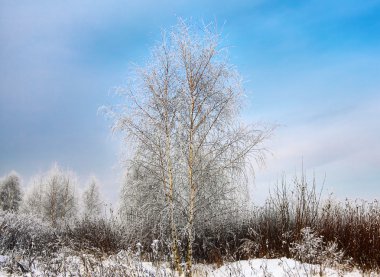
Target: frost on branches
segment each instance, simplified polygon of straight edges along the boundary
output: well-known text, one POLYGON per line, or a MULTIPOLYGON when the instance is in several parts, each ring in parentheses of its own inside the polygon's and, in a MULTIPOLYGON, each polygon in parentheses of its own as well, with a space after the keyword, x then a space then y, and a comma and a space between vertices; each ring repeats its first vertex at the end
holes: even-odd
POLYGON ((49 222, 52 226, 56 226, 59 222, 71 219, 75 216, 78 208, 77 199, 75 192, 75 188, 77 185, 77 180, 75 174, 69 171, 65 171, 55 165, 45 174, 36 176, 30 189, 26 196, 23 207, 23 212, 36 215, 42 219, 49 222))
POLYGON ((16 172, 12 171, 11 173, 2 180, 0 180, 0 206, 2 211, 8 211, 17 212, 19 208, 22 199, 21 195, 20 182, 20 178, 18 174, 16 172))
POLYGON ((297 242, 291 244, 290 250, 294 257, 303 262, 314 264, 322 264, 335 265, 343 262, 344 252, 339 250, 337 244, 334 242, 330 242, 327 244, 324 243, 322 236, 317 236, 310 227, 306 227, 301 230, 301 239, 297 242))
POLYGON ((179 270, 180 255, 177 242, 181 238, 185 239, 186 274, 191 275, 193 243, 199 230, 208 225, 239 209, 247 194, 244 186, 243 177, 248 157, 260 162, 265 158, 262 143, 270 133, 269 129, 258 126, 244 124, 239 117, 241 102, 244 91, 241 84, 241 78, 232 65, 228 63, 226 52, 220 45, 220 37, 211 24, 200 29, 181 22, 169 32, 162 35, 162 42, 152 49, 151 58, 145 66, 139 67, 133 72, 127 86, 118 89, 118 93, 125 99, 122 105, 115 107, 115 130, 120 131, 125 135, 129 149, 135 150, 128 159, 130 172, 126 181, 122 202, 127 204, 127 209, 137 210, 140 215, 153 214, 159 226, 163 222, 167 225, 158 227, 167 230, 170 234, 173 263, 179 270), (128 204, 138 199, 135 207, 128 204))

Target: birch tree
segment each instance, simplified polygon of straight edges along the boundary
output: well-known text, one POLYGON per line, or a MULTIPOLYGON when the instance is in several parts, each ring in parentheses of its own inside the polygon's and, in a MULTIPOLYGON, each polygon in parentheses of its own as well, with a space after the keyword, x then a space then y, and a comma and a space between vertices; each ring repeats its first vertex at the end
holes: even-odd
POLYGON ((75 216, 77 209, 77 197, 75 196, 76 178, 72 172, 63 170, 56 165, 54 165, 48 172, 42 175, 34 177, 32 186, 26 196, 24 208, 24 211, 28 213, 34 213, 52 224, 52 226, 56 226, 60 221, 67 220, 75 216))
POLYGON ((0 182, 0 201, 1 209, 4 211, 10 211, 17 212, 19 208, 22 198, 20 184, 20 178, 18 174, 13 171, 1 181, 0 182))
MULTIPOLYGON (((225 49, 219 46, 220 38, 218 33, 213 30, 211 25, 198 29, 188 26, 183 20, 167 34, 164 34, 161 43, 153 49, 151 58, 145 66, 136 68, 133 77, 127 87, 120 88, 118 92, 125 96, 125 101, 117 111, 115 129, 125 133, 127 142, 134 147, 135 151, 128 161, 137 170, 143 170, 150 183, 160 184, 160 189, 154 192, 144 188, 143 182, 136 184, 142 198, 155 202, 148 194, 160 192, 155 198, 165 199, 171 230, 173 264, 180 272, 179 255, 176 243, 178 233, 184 233, 187 242, 185 259, 186 263, 185 276, 192 276, 193 243, 197 221, 205 219, 215 207, 231 209, 230 204, 241 200, 242 178, 248 161, 262 162, 264 158, 263 142, 270 135, 270 129, 252 125, 244 125, 241 121, 239 115, 243 93, 240 76, 228 62, 225 49)), ((223 213, 220 209, 214 213, 223 213)))
MULTIPOLYGON (((115 130, 121 130, 126 133, 128 141, 136 146, 135 156, 131 163, 131 177, 129 181, 141 184, 137 188, 141 193, 143 184, 139 180, 144 175, 145 181, 149 180, 150 194, 157 199, 151 202, 145 197, 141 208, 147 215, 146 208, 153 205, 157 208, 157 204, 161 203, 160 198, 166 203, 165 211, 170 220, 171 246, 174 267, 181 272, 180 261, 177 243, 177 233, 174 215, 175 211, 174 190, 173 159, 175 159, 173 140, 177 139, 176 134, 176 123, 177 106, 176 102, 178 86, 176 82, 178 64, 174 57, 175 52, 172 46, 167 44, 166 38, 163 38, 162 43, 152 50, 152 61, 144 68, 138 68, 129 88, 121 88, 117 91, 126 97, 125 104, 115 126, 115 130)), ((138 197, 135 193, 134 198, 138 197)))
POLYGON ((92 177, 88 185, 83 194, 83 201, 84 217, 87 219, 93 219, 99 216, 101 212, 102 206, 102 202, 100 198, 99 187, 98 185, 99 181, 94 177, 92 177))

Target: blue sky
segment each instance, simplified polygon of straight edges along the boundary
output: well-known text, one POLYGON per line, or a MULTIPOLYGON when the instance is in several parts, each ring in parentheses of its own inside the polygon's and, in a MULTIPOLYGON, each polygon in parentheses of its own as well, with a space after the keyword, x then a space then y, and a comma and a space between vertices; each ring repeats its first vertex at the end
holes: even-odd
POLYGON ((0 176, 16 169, 23 177, 26 184, 32 175, 48 170, 54 162, 76 171, 83 183, 94 173, 103 184, 103 191, 108 199, 115 200, 119 191, 120 167, 120 139, 111 134, 108 121, 98 113, 99 106, 118 103, 119 99, 112 95, 112 88, 125 82, 130 63, 143 63, 149 54, 149 50, 160 37, 160 31, 176 24, 177 17, 192 18, 193 22, 215 21, 222 32, 224 45, 229 46, 230 60, 242 74, 247 94, 243 120, 275 123, 281 125, 267 144, 272 154, 268 156, 266 166, 257 170, 252 199, 261 201, 269 189, 284 172, 291 178, 301 168, 302 160, 307 173, 314 176, 322 183, 326 175, 325 188, 341 198, 346 196, 372 199, 380 195, 380 1, 197 1, 123 1, 119 0, 103 1, 88 0, 78 1, 12 1, 0 0, 0 176))

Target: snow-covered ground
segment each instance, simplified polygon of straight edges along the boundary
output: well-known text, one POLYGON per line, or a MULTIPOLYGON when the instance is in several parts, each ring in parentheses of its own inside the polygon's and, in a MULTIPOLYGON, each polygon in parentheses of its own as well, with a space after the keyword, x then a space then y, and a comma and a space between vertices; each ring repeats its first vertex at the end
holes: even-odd
POLYGON ((283 258, 279 259, 254 259, 246 261, 240 261, 226 264, 219 268, 212 271, 209 276, 261 276, 265 277, 270 276, 314 276, 312 275, 320 276, 320 272, 325 276, 363 276, 360 272, 356 270, 349 272, 344 272, 341 270, 327 268, 317 265, 303 264, 292 259, 283 258))
MULTIPOLYGON (((201 277, 205 276, 224 277, 236 276, 240 277, 251 276, 275 277, 280 276, 296 277, 311 276, 337 276, 358 277, 364 275, 357 269, 352 270, 334 269, 318 265, 313 265, 299 262, 292 259, 284 258, 278 259, 255 259, 226 263, 222 266, 218 268, 215 266, 198 264, 194 265, 194 277, 201 277)), ((136 258, 132 258, 124 253, 122 253, 103 259, 97 259, 87 255, 79 257, 66 256, 63 263, 58 267, 61 273, 57 276, 77 276, 81 275, 92 276, 123 276, 162 277, 177 276, 164 264, 155 264, 144 262, 139 262, 136 258)), ((30 272, 22 274, 17 264, 8 257, 0 255, 0 277, 7 276, 34 276, 38 277, 56 275, 52 273, 57 271, 57 266, 50 275, 48 267, 36 264, 31 268, 26 267, 30 272), (9 269, 13 265, 14 272, 9 274, 9 269)), ((379 274, 372 273, 365 276, 380 276, 379 274)))

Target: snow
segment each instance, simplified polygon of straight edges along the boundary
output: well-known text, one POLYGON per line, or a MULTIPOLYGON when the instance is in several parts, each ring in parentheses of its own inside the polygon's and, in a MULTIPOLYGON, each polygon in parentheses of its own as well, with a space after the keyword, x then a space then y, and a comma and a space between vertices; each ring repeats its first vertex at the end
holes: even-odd
POLYGON ((311 276, 315 275, 319 276, 319 274, 323 269, 323 276, 345 276, 350 277, 363 276, 359 271, 343 272, 339 270, 328 268, 324 268, 318 265, 313 265, 299 262, 292 259, 284 258, 279 259, 255 259, 244 261, 240 261, 227 264, 211 272, 211 276, 219 277, 226 276, 259 276, 296 276, 300 277, 305 276, 311 276))
POLYGON ((3 255, 0 255, 0 265, 4 263, 8 260, 8 257, 3 255))
MULTIPOLYGON (((0 267, 2 267, 8 260, 8 256, 0 255, 0 267)), ((0 277, 7 276, 6 274, 0 271, 0 277)))
MULTIPOLYGON (((244 277, 254 276, 261 277, 270 277, 268 276, 279 277, 284 276, 288 277, 321 276, 332 277, 336 276, 355 277, 359 277, 363 274, 358 270, 344 271, 340 269, 327 268, 319 265, 315 265, 299 262, 293 259, 283 258, 277 259, 255 259, 226 263, 222 266, 218 268, 212 265, 194 264, 194 277, 208 276, 219 277, 231 277, 229 276, 244 277)), ((140 262, 136 259, 132 265, 130 257, 126 257, 123 252, 122 255, 116 255, 121 259, 116 259, 111 257, 101 262, 103 266, 112 268, 115 266, 121 266, 126 268, 130 268, 135 276, 155 276, 159 277, 164 276, 176 276, 165 264, 155 265, 149 262, 140 262), (125 261, 120 257, 124 255, 125 261)), ((79 257, 68 257, 67 262, 71 261, 71 265, 80 269, 81 263, 79 257)), ((25 274, 22 276, 32 276, 41 277, 45 275, 35 267, 32 273, 25 274)), ((0 255, 0 268, 8 261, 9 257, 0 255)), ((9 276, 5 271, 0 269, 0 277, 9 276)), ((367 276, 380 276, 379 274, 373 273, 367 276)))

